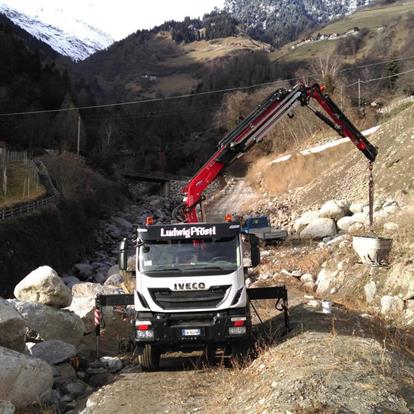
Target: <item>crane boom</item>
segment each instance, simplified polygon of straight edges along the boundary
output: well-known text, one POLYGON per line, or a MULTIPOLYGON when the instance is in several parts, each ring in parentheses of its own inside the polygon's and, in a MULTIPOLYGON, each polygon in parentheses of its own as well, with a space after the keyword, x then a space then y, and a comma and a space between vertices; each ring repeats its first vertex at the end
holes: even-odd
POLYGON ((199 221, 197 207, 203 200, 203 192, 217 177, 222 171, 249 150, 255 143, 260 142, 273 126, 287 115, 293 116, 292 111, 297 105, 306 106, 319 118, 336 131, 340 136, 349 138, 352 142, 366 157, 371 162, 375 161, 377 150, 352 123, 323 90, 319 84, 308 86, 300 83, 291 89, 278 89, 269 96, 218 143, 217 151, 213 155, 197 172, 182 190, 184 194, 184 204, 179 208, 179 212, 175 217, 189 223, 195 223, 199 221), (317 101, 327 115, 311 107, 310 102, 311 98, 317 101))

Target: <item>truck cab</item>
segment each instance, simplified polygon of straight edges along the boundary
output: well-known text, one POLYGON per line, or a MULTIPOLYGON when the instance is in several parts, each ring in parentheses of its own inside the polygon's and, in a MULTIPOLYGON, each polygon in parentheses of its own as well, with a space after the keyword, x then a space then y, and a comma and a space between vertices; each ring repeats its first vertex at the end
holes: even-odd
MULTIPOLYGON (((136 250, 136 284, 134 294, 135 320, 135 339, 142 366, 146 369, 157 369, 161 353, 169 351, 202 349, 209 346, 238 349, 249 340, 251 324, 245 281, 247 268, 243 267, 243 248, 240 222, 234 221, 219 223, 171 224, 149 225, 139 228, 136 250)), ((252 266, 258 265, 260 258, 258 244, 253 242, 251 248, 252 266)))
POLYGON ((244 221, 242 229, 242 233, 246 234, 255 235, 261 240, 265 243, 279 242, 284 240, 288 237, 288 233, 286 230, 278 229, 272 229, 268 216, 257 216, 255 217, 247 217, 244 221))

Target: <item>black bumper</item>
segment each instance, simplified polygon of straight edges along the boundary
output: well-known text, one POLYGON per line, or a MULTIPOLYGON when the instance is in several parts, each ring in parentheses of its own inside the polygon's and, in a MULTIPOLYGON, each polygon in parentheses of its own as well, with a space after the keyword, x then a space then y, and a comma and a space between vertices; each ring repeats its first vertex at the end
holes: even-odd
POLYGON ((137 345, 153 344, 153 345, 181 347, 197 347, 210 344, 226 344, 230 342, 245 340, 251 335, 251 324, 250 315, 244 310, 237 309, 212 313, 213 312, 191 313, 181 314, 177 313, 173 314, 151 313, 137 313, 136 319, 150 321, 151 327, 154 331, 154 340, 135 338, 137 345), (246 317, 246 330, 245 334, 230 335, 229 332, 232 317, 246 317), (189 330, 200 330, 200 335, 188 336, 183 333, 189 330))

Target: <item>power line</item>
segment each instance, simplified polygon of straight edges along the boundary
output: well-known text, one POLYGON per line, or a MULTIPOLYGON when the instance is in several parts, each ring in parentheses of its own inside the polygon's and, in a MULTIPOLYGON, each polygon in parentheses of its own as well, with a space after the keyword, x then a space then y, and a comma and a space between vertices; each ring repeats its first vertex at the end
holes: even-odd
POLYGON ((219 108, 222 105, 211 105, 207 106, 203 106, 187 108, 178 109, 169 111, 159 112, 147 112, 124 114, 118 114, 110 116, 98 115, 87 116, 82 119, 90 121, 101 120, 114 120, 131 118, 140 119, 145 119, 161 117, 176 114, 189 113, 197 111, 200 112, 211 109, 219 108))
POLYGON ((8 116, 27 115, 51 113, 75 111, 102 108, 115 107, 146 103, 168 101, 178 99, 188 98, 207 95, 230 92, 238 90, 247 90, 262 86, 271 85, 278 82, 285 82, 293 80, 298 80, 301 78, 290 78, 292 79, 278 80, 256 84, 248 86, 229 88, 219 90, 202 92, 191 94, 186 94, 161 98, 155 98, 109 104, 93 105, 89 106, 77 107, 64 108, 49 110, 28 111, 7 113, 1 113, 0 116, 3 117, 8 116))
MULTIPOLYGON (((221 89, 219 90, 185 94, 160 98, 155 98, 130 101, 109 104, 93 105, 88 106, 64 108, 48 110, 43 110, 27 111, 4 113, 0 113, 0 117, 16 116, 23 115, 31 115, 51 113, 66 112, 85 110, 103 108, 119 107, 124 106, 139 104, 168 101, 187 98, 237 91, 242 90, 247 90, 270 85, 281 82, 288 82, 303 79, 299 77, 282 79, 245 86, 221 89)), ((390 60, 344 69, 338 72, 341 73, 358 69, 384 64, 396 61, 400 61, 414 59, 414 55, 407 57, 397 58, 390 60)), ((386 79, 386 77, 365 81, 361 81, 361 83, 367 83, 375 80, 386 79)), ((410 71, 406 71, 390 76, 392 77, 412 72, 410 71)), ((348 87, 357 84, 358 82, 346 85, 348 87)))
POLYGON ((404 61, 414 59, 414 55, 407 57, 397 58, 390 60, 378 62, 370 64, 363 65, 357 66, 352 66, 351 68, 347 68, 337 71, 340 73, 351 71, 358 69, 364 68, 381 65, 388 63, 399 61, 404 61))
POLYGON ((366 80, 360 80, 356 82, 346 85, 346 87, 354 86, 355 85, 359 83, 365 84, 368 83, 375 81, 392 78, 395 77, 406 74, 414 72, 414 69, 411 69, 406 71, 397 73, 391 75, 385 76, 380 77, 366 80))

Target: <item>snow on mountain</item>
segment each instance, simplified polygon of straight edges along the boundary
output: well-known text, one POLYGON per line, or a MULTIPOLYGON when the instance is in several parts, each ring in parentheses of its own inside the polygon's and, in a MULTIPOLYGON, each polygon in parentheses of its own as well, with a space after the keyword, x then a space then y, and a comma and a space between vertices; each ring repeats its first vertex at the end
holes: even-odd
POLYGON ((343 16, 353 12, 358 8, 370 4, 374 0, 225 0, 225 9, 234 17, 242 23, 244 27, 251 36, 260 40, 269 42, 276 46, 279 46, 289 41, 297 39, 300 34, 321 24, 327 23, 332 19, 343 16))
POLYGON ((36 38, 46 43, 59 53, 69 57, 76 61, 85 59, 96 51, 104 49, 110 46, 114 41, 112 37, 102 31, 87 24, 74 17, 68 15, 60 9, 47 9, 31 4, 23 10, 18 10, 0 0, 0 13, 2 13, 17 25, 28 32, 36 38))

